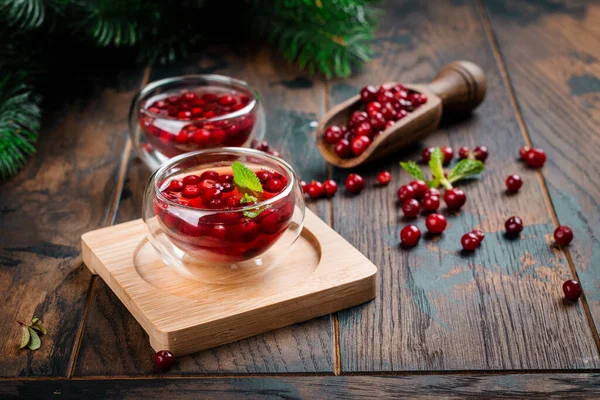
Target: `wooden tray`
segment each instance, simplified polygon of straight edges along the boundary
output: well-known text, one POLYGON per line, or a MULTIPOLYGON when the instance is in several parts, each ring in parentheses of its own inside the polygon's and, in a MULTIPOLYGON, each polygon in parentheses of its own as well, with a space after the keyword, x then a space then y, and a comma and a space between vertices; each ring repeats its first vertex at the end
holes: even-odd
POLYGON ((263 269, 249 272, 232 270, 228 267, 207 268, 193 276, 185 276, 164 264, 146 238, 146 227, 141 219, 86 233, 82 237, 83 260, 93 274, 99 274, 148 333, 151 346, 156 350, 169 350, 175 355, 187 354, 245 338, 288 325, 335 312, 374 299, 376 291, 376 267, 363 255, 308 209, 304 229, 292 249, 279 249, 283 255, 278 262, 263 269))

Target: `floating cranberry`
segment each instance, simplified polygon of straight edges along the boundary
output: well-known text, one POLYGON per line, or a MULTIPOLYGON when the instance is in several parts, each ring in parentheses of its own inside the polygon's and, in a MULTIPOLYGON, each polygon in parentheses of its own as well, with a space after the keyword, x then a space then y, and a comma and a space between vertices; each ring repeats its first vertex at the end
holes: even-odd
MULTIPOLYGON (((330 126, 325 130, 324 135, 324 141, 329 144, 334 144, 343 137, 343 133, 340 127, 333 125, 335 126, 330 126)), ((268 148, 267 150, 264 151, 268 151, 268 148)))
POLYGON ((212 227, 211 232, 211 236, 216 239, 222 240, 226 240, 225 239, 227 235, 227 231, 225 226, 220 224, 217 224, 212 227))
POLYGON ((220 175, 218 178, 218 181, 221 183, 232 183, 233 181, 233 175, 225 174, 224 175, 220 175))
POLYGON ((355 194, 359 193, 364 189, 365 183, 364 179, 359 175, 354 173, 350 174, 349 174, 345 182, 346 189, 351 193, 355 194))
POLYGON ((414 180, 409 183, 409 184, 414 190, 414 198, 419 199, 423 198, 428 190, 428 187, 426 183, 422 180, 414 180))
POLYGON ((198 188, 202 191, 206 191, 210 189, 214 188, 218 185, 217 184, 215 181, 207 179, 203 179, 198 185, 198 188))
POLYGON ((412 186, 408 185, 404 185, 399 188, 397 193, 398 199, 400 202, 404 203, 406 200, 411 199, 415 197, 415 191, 412 186))
POLYGON ((205 204, 209 202, 213 199, 221 199, 222 197, 222 192, 219 188, 215 187, 212 187, 202 192, 202 200, 205 204))
POLYGON ((470 233, 473 233, 478 239, 480 243, 484 240, 485 236, 485 233, 483 231, 479 230, 474 230, 470 233))
POLYGON ((182 180, 183 184, 187 186, 188 185, 197 185, 200 181, 201 180, 199 176, 195 175, 186 175, 182 180))
POLYGON ((193 132, 192 139, 193 142, 201 147, 204 147, 210 142, 211 138, 211 132, 205 129, 200 129, 193 132))
POLYGON ((523 183, 521 178, 518 174, 514 174, 509 176, 508 176, 505 183, 507 188, 507 191, 514 193, 518 192, 521 187, 523 183))
POLYGON ((541 149, 537 148, 531 148, 527 153, 525 160, 528 166, 532 168, 539 168, 543 166, 546 161, 546 156, 545 152, 541 149))
POLYGON ((360 94, 361 99, 363 103, 366 103, 374 101, 377 97, 377 93, 378 93, 376 88, 372 86, 366 86, 361 89, 360 94))
POLYGON ((313 199, 317 199, 323 197, 324 193, 325 195, 325 190, 323 184, 317 181, 313 181, 307 185, 307 192, 309 196, 313 199))
POLYGON ((215 181, 219 180, 219 174, 215 171, 210 170, 203 172, 200 176, 200 180, 211 180, 215 181))
POLYGON ((426 211, 435 211, 439 208, 440 204, 440 200, 439 196, 435 195, 429 195, 424 197, 423 202, 423 209, 426 211))
POLYGON ((154 363, 157 368, 161 370, 168 370, 173 366, 174 362, 174 357, 172 353, 166 350, 162 350, 155 353, 154 358, 154 363))
POLYGON ((402 208, 403 214, 407 217, 412 218, 417 217, 420 211, 420 206, 419 202, 415 199, 408 199, 403 203, 402 208))
POLYGON ((445 217, 441 214, 429 214, 425 220, 425 226, 427 226, 427 230, 432 233, 436 234, 444 232, 446 229, 447 222, 445 217))
POLYGON ((226 106, 230 106, 236 103, 236 99, 233 96, 229 95, 224 95, 226 96, 221 96, 218 101, 219 104, 226 106))
POLYGON ((221 184, 221 190, 223 193, 227 193, 233 191, 235 188, 233 184, 228 182, 224 182, 222 183, 221 184))
POLYGON ((458 151, 458 155, 459 159, 465 159, 469 157, 470 152, 469 147, 465 146, 461 146, 458 151))
POLYGON ((462 236, 461 240, 461 244, 464 250, 471 251, 475 250, 478 246, 479 246, 480 242, 479 238, 473 233, 467 233, 462 236))
POLYGON ((239 207, 241 204, 241 198, 238 196, 230 196, 225 199, 223 203, 225 207, 233 208, 235 207, 239 207))
POLYGON ((264 233, 270 234, 274 234, 278 232, 281 227, 279 214, 275 210, 271 209, 267 209, 260 214, 260 225, 264 233))
POLYGON ((466 200, 466 196, 463 190, 456 188, 448 190, 444 193, 444 200, 448 208, 452 210, 457 210, 461 208, 465 204, 466 200))
POLYGON ((443 156, 443 163, 444 165, 449 163, 452 159, 454 155, 453 149, 449 146, 442 146, 441 149, 443 156))
POLYGON ((385 171, 378 173, 378 180, 379 184, 384 185, 388 185, 391 180, 391 175, 389 172, 385 171))
POLYGON ((435 147, 427 147, 422 150, 421 155, 423 162, 429 162, 430 158, 431 158, 431 154, 435 149, 435 147))
POLYGON ((513 236, 518 235, 523 229, 523 224, 521 219, 517 216, 513 216, 508 219, 505 223, 505 229, 507 234, 513 236))
POLYGON ((169 191, 176 192, 181 192, 184 188, 185 187, 184 183, 180 180, 172 180, 169 184, 168 189, 169 191))
POLYGON ((569 244, 572 240, 574 235, 573 236, 573 231, 568 226, 562 225, 555 229, 554 234, 555 241, 560 245, 565 246, 569 244))
POLYGON ((333 197, 336 193, 338 189, 338 186, 336 182, 332 180, 326 180, 323 184, 324 189, 327 197, 333 197))
POLYGON ((352 156, 352 147, 349 141, 345 139, 341 139, 335 144, 334 149, 335 153, 340 157, 343 158, 347 158, 351 156, 352 156))
POLYGON ((529 153, 530 147, 526 146, 522 146, 519 150, 519 156, 522 160, 526 160, 527 155, 528 151, 529 153))
POLYGON ((191 111, 181 111, 177 113, 177 117, 184 120, 191 119, 192 115, 191 111))
POLYGON ((402 229, 400 233, 400 237, 401 243, 405 246, 409 247, 413 247, 417 245, 421 237, 421 232, 417 226, 413 225, 407 225, 402 229))
POLYGON ((284 187, 285 185, 283 181, 279 179, 275 178, 270 178, 272 179, 267 180, 265 184, 263 186, 266 191, 272 193, 277 193, 281 191, 284 187))
POLYGON ((576 301, 581 296, 582 292, 582 290, 581 286, 579 282, 575 280, 568 280, 563 283, 563 291, 565 295, 566 298, 572 301, 576 301))
POLYGON ((182 195, 187 198, 195 198, 200 196, 201 192, 199 187, 191 185, 186 185, 182 192, 182 195))
POLYGON ((352 141, 351 148, 354 155, 357 156, 361 155, 367 148, 371 143, 371 141, 367 136, 361 135, 363 136, 358 136, 353 139, 352 141))
POLYGON ((476 146, 473 151, 473 155, 475 159, 483 162, 487 159, 488 155, 488 150, 486 146, 476 146))

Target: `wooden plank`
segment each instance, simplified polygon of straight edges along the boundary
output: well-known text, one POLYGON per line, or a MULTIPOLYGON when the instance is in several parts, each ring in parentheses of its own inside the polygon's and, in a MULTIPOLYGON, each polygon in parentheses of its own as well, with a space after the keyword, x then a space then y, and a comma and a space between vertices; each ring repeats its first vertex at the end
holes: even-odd
MULTIPOLYGON (((273 148, 279 150, 284 158, 290 162, 302 179, 326 179, 326 167, 316 148, 311 146, 314 123, 324 111, 324 92, 322 83, 305 78, 292 67, 285 65, 266 50, 257 51, 249 50, 247 54, 238 56, 219 50, 210 51, 188 63, 154 70, 152 80, 170 76, 194 73, 213 73, 231 75, 247 81, 260 92, 265 102, 267 121, 266 138, 273 148)), ((319 318, 178 359, 178 367, 171 373, 279 373, 302 372, 333 372, 333 345, 331 316, 319 318)), ((103 282, 99 281, 93 299, 76 371, 76 375, 139 375, 151 372, 153 352, 141 327, 103 282)), ((116 221, 123 222, 140 217, 143 188, 150 174, 139 160, 132 158, 116 221)), ((329 218, 327 200, 309 205, 326 222, 329 218)))
POLYGON ((525 8, 506 2, 484 2, 499 48, 499 54, 506 66, 527 133, 533 145, 546 151, 549 160, 541 171, 559 223, 570 226, 574 230, 575 239, 567 249, 581 283, 597 330, 600 323, 600 85, 600 1, 585 2, 561 1, 551 3, 535 2, 525 8))
POLYGON ((160 379, 160 374, 149 379, 135 380, 130 379, 116 380, 45 380, 39 381, 23 380, 5 381, 0 384, 0 397, 5 399, 22 398, 49 398, 59 396, 64 399, 140 398, 151 399, 171 398, 176 399, 283 399, 362 399, 366 398, 381 399, 387 398, 436 399, 505 399, 526 398, 539 399, 558 398, 581 399, 597 399, 600 394, 600 374, 594 373, 562 374, 511 374, 505 375, 469 374, 387 376, 332 376, 221 378, 183 378, 160 379))
POLYGON ((118 169, 124 144, 127 121, 127 106, 132 95, 139 86, 143 71, 119 71, 108 66, 100 66, 98 70, 88 71, 85 78, 69 77, 78 84, 66 88, 64 79, 49 88, 50 93, 44 103, 44 113, 38 151, 18 176, 0 186, 1 231, 0 240, 0 292, 3 296, 0 312, 0 376, 66 376, 68 372, 82 321, 91 275, 81 263, 79 235, 87 231, 105 225, 108 211, 113 201, 118 169), (39 315, 50 333, 43 337, 41 347, 38 351, 19 350, 20 328, 15 320, 29 321, 33 315, 39 315))
MULTIPOLYGON (((464 184, 468 200, 460 215, 448 215, 449 227, 439 239, 424 238, 418 247, 408 250, 399 247, 399 230, 409 222, 400 217, 395 192, 399 186, 410 181, 406 173, 399 173, 398 160, 419 159, 419 145, 384 160, 356 170, 366 178, 367 188, 360 196, 352 196, 342 193, 334 198, 334 227, 379 267, 379 291, 376 300, 366 305, 339 313, 339 321, 342 371, 455 370, 479 369, 589 368, 600 364, 593 336, 580 305, 563 304, 560 284, 571 275, 564 253, 549 246, 547 237, 553 230, 552 217, 535 172, 525 169, 515 161, 515 155, 523 140, 510 100, 487 40, 474 2, 449 1, 387 3, 384 21, 378 34, 376 58, 361 74, 349 81, 334 83, 331 88, 332 104, 338 103, 356 93, 364 85, 397 79, 406 83, 427 82, 448 62, 458 59, 472 60, 484 69, 488 82, 488 97, 472 117, 462 120, 447 120, 445 126, 424 140, 424 145, 474 146, 484 144, 491 150, 486 170, 481 179, 464 184), (474 228, 481 228, 487 233, 484 245, 471 255, 460 253, 460 237, 474 228), (512 215, 520 215, 527 226, 518 240, 508 241, 503 234, 504 221, 512 215), (506 175, 519 172, 526 183, 517 196, 504 196, 506 175), (394 182, 384 189, 375 185, 377 173, 384 169, 391 170, 394 182)), ((335 169, 334 178, 342 183, 349 171, 335 169)), ((420 217, 415 223, 425 232, 424 218, 420 217)))

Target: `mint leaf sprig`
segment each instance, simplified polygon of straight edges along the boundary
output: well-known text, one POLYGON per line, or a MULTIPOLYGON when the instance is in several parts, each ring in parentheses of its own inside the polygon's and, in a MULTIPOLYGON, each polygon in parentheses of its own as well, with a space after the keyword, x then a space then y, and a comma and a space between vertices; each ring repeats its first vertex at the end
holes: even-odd
POLYGON ((401 167, 416 179, 425 181, 430 188, 437 188, 441 186, 448 190, 453 188, 452 184, 457 182, 469 176, 480 173, 485 169, 485 165, 481 161, 469 158, 458 162, 447 177, 444 175, 443 164, 443 154, 440 148, 437 146, 431 154, 429 165, 432 176, 430 180, 425 179, 423 172, 419 166, 414 161, 400 162, 401 167))
POLYGON ((22 322, 17 321, 21 326, 21 330, 22 332, 21 337, 20 348, 22 349, 26 347, 33 351, 39 349, 41 345, 41 341, 39 335, 44 335, 48 333, 47 329, 43 325, 38 317, 34 316, 32 319, 30 324, 26 324, 22 322))
POLYGON ((232 164, 233 180, 234 184, 242 191, 250 191, 256 193, 263 193, 263 189, 260 181, 256 174, 256 173, 239 161, 237 161, 232 164))

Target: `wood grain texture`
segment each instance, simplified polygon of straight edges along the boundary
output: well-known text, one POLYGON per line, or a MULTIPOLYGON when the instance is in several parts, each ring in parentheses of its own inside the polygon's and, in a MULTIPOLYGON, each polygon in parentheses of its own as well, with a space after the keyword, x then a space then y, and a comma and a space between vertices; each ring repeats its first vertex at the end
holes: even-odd
POLYGON ((493 375, 485 374, 476 375, 466 374, 399 376, 281 377, 256 378, 187 378, 128 380, 94 380, 4 381, 0 386, 0 397, 5 399, 28 398, 45 398, 80 399, 84 397, 89 400, 110 398, 181 399, 300 399, 394 399, 402 398, 419 399, 516 399, 520 398, 537 399, 597 399, 600 394, 600 375, 596 373, 562 374, 493 375))
MULTIPOLYGON (((305 78, 295 69, 265 50, 256 51, 252 49, 236 56, 225 49, 215 49, 187 63, 153 70, 151 80, 191 73, 212 73, 230 75, 246 80, 260 92, 265 102, 267 122, 266 140, 294 167, 301 180, 326 180, 326 167, 316 148, 312 144, 314 127, 324 108, 324 92, 322 83, 305 78)), ((173 373, 193 374, 202 373, 250 373, 333 372, 333 345, 331 316, 316 319, 177 359, 178 367, 173 373)), ((142 328, 103 282, 99 281, 92 302, 86 329, 77 366, 76 375, 141 375, 153 370, 152 358, 153 352, 142 328)), ((116 221, 124 222, 140 217, 143 189, 150 174, 138 159, 132 158, 116 221)), ((329 220, 328 202, 320 201, 307 205, 325 221, 329 220)))
MULTIPOLYGON (((459 215, 447 213, 449 227, 440 238, 424 237, 415 249, 399 248, 399 230, 410 222, 401 217, 395 193, 399 185, 410 182, 410 177, 399 171, 398 160, 419 159, 420 148, 416 146, 380 162, 355 171, 363 175, 368 187, 356 198, 342 192, 334 198, 334 227, 379 267, 379 292, 376 300, 366 305, 339 313, 342 372, 372 371, 567 368, 591 368, 600 364, 594 338, 580 305, 563 304, 561 284, 571 274, 565 255, 548 244, 553 228, 552 217, 535 172, 525 169, 515 161, 515 155, 523 140, 508 94, 498 70, 475 4, 469 1, 386 2, 385 18, 378 33, 376 58, 356 78, 331 85, 331 96, 333 105, 356 93, 364 84, 392 80, 409 83, 427 81, 443 66, 454 59, 470 60, 483 67, 488 81, 488 97, 470 118, 450 120, 424 141, 424 145, 474 146, 484 144, 491 150, 482 178, 463 183, 468 197, 467 204, 459 215), (460 237, 475 228, 486 231, 485 243, 473 255, 460 252, 460 237), (520 215, 527 225, 520 238, 512 241, 504 237, 504 220, 513 215, 520 215), (511 173, 520 173, 526 182, 517 196, 506 196, 504 180, 511 173), (394 182, 387 187, 375 186, 377 172, 384 169, 391 170, 394 182)), ((334 178, 342 183, 348 172, 334 169, 334 178)), ((424 217, 414 221, 425 233, 424 217)))
POLYGON ((508 74, 532 144, 545 150, 549 159, 541 171, 560 224, 568 225, 574 230, 575 239, 567 249, 582 285, 596 328, 600 323, 600 30, 600 1, 585 1, 533 2, 524 8, 511 1, 485 1, 485 9, 497 41, 502 59, 508 69, 508 74))
POLYGON ((0 238, 0 292, 3 298, 0 311, 0 376, 63 376, 67 374, 82 319, 82 313, 90 284, 91 274, 82 266, 78 236, 88 230, 103 226, 113 197, 118 168, 125 139, 127 103, 141 81, 141 71, 117 73, 115 69, 107 67, 103 72, 89 71, 95 78, 70 78, 79 84, 69 89, 57 86, 65 82, 57 82, 44 104, 44 115, 37 153, 18 176, 0 186, 0 207, 2 231, 0 238), (18 349, 20 330, 16 320, 29 321, 34 314, 40 317, 50 333, 42 337, 42 347, 34 352, 18 349))

